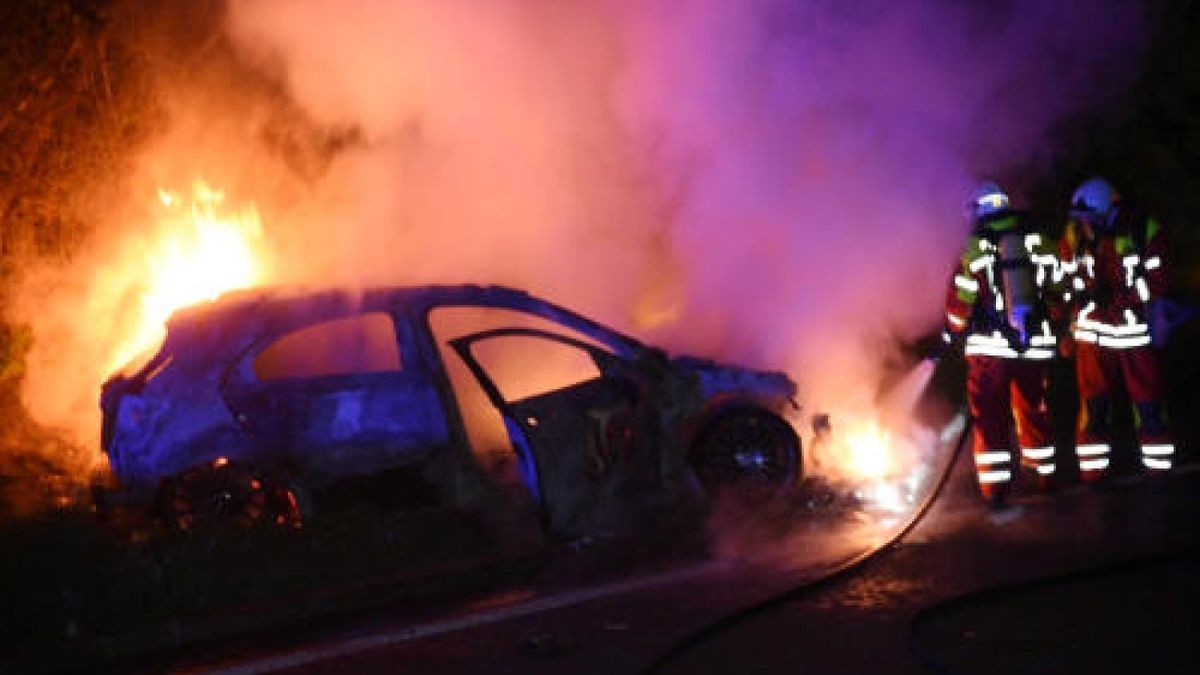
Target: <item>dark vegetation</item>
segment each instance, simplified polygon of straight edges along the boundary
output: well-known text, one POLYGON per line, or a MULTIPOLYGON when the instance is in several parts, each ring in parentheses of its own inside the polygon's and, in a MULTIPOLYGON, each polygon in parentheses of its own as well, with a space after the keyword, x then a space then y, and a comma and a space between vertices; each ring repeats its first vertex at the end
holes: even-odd
POLYGON ((1051 132, 1048 142, 1056 151, 1017 169, 1019 177, 1014 184, 1027 186, 1034 208, 1050 229, 1064 222, 1066 206, 1074 188, 1089 176, 1105 175, 1127 197, 1161 219, 1171 236, 1177 290, 1195 303, 1200 295, 1200 196, 1200 102, 1200 45, 1195 38, 1200 25, 1200 4, 1192 0, 1161 0, 1151 3, 1154 29, 1142 73, 1132 87, 1111 103, 1104 103, 1060 122, 1051 132))
MULTIPOLYGON (((53 452, 33 452, 62 442, 27 420, 16 394, 31 333, 12 321, 0 323, 0 652, 15 654, 52 643, 68 645, 63 656, 121 652, 114 636, 229 607, 249 606, 315 589, 387 578, 398 570, 430 571, 443 559, 481 558, 501 550, 491 530, 460 516, 444 513, 383 511, 359 504, 315 520, 299 534, 270 528, 204 530, 185 536, 164 532, 136 532, 101 524, 57 477, 53 452), (16 519, 11 518, 57 502, 70 506, 16 519)), ((278 101, 276 117, 262 128, 261 142, 289 164, 301 181, 318 175, 331 154, 354 134, 313 129, 287 103, 271 81, 240 67, 220 29, 220 0, 149 4, 132 0, 10 0, 0 4, 0 276, 0 298, 7 297, 15 270, 33 260, 68 260, 85 246, 95 227, 93 215, 111 204, 136 153, 165 129, 172 86, 198 82, 278 101)), ((1157 10, 1157 29, 1142 77, 1115 105, 1064 121, 1048 139, 1059 151, 1037 161, 1035 181, 1024 180, 1035 207, 1049 223, 1059 219, 1073 185, 1091 174, 1104 174, 1141 200, 1172 229, 1180 288, 1195 300, 1200 291, 1200 95, 1200 2, 1164 0, 1157 10)), ((404 586, 411 593, 444 591, 449 580, 429 574, 426 582, 404 586)))
MULTIPOLYGON (((101 230, 110 234, 123 218, 140 154, 168 133, 174 111, 187 106, 203 117, 217 117, 217 106, 258 113, 249 141, 280 162, 299 185, 318 177, 336 150, 355 140, 354 132, 317 128, 289 102, 277 82, 239 60, 223 29, 224 0, 201 0, 183 3, 153 3, 136 0, 16 0, 0 4, 0 168, 0 421, 0 522, 42 505, 73 500, 78 481, 70 476, 80 457, 92 450, 70 447, 64 438, 31 422, 17 394, 33 334, 15 319, 11 310, 22 272, 68 264, 96 246, 101 230)), ((186 183, 222 167, 198 166, 187 177, 163 176, 186 183)))

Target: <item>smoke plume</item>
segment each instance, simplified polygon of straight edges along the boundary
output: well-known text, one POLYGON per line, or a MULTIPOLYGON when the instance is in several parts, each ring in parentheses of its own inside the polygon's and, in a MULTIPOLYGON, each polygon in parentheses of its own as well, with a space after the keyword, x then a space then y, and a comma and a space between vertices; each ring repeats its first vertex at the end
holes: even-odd
MULTIPOLYGON (((913 337, 937 327, 946 276, 966 233, 959 206, 972 183, 1043 155, 1046 129, 1064 115, 1105 102, 1137 68, 1142 20, 1135 4, 1032 0, 959 1, 612 0, 496 0, 229 0, 227 33, 248 67, 280 87, 279 96, 247 105, 247 95, 220 91, 220 80, 172 97, 175 129, 147 152, 145 173, 155 180, 197 174, 259 205, 271 251, 273 281, 318 284, 476 282, 520 286, 672 349, 791 371, 816 407, 870 399, 889 339, 913 337), (308 147, 324 143, 311 164, 279 158, 278 115, 261 113, 282 106, 305 118, 308 147)), ((32 392, 46 392, 36 383, 69 379, 77 361, 41 354, 31 366, 32 392)), ((62 343, 61 333, 79 332, 78 321, 35 322, 42 344, 62 343)), ((61 397, 43 418, 68 426, 80 416, 61 397)), ((62 288, 77 303, 92 283, 79 270, 62 288)), ((88 404, 87 425, 95 425, 95 390, 72 397, 88 404)), ((105 340, 74 336, 63 350, 105 340)), ((96 255, 85 273, 104 273, 96 255)), ((49 305, 64 294, 47 288, 49 305)))
POLYGON ((814 392, 857 391, 874 380, 878 346, 887 336, 911 337, 937 325, 944 281, 965 233, 959 207, 972 182, 1036 157, 1051 122, 1112 95, 1137 60, 1139 15, 1131 5, 1028 0, 976 3, 949 0, 837 2, 698 0, 550 3, 516 0, 480 4, 458 0, 310 0, 299 2, 240 0, 230 5, 230 31, 247 55, 282 75, 299 105, 324 125, 361 128, 365 143, 339 157, 313 196, 312 219, 288 223, 297 241, 318 245, 319 279, 353 276, 396 282, 493 281, 526 287, 678 348, 794 371, 814 392))

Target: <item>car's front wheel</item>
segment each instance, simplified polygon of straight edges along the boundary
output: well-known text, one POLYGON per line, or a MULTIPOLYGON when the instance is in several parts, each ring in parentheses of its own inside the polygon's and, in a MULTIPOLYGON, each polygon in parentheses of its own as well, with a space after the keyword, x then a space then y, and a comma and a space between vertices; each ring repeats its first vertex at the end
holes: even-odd
POLYGON ((711 493, 731 492, 747 496, 768 496, 778 493, 794 483, 800 475, 801 459, 800 441, 791 426, 777 415, 765 410, 754 408, 746 408, 726 412, 707 423, 701 430, 692 446, 691 457, 693 467, 702 484, 711 493))

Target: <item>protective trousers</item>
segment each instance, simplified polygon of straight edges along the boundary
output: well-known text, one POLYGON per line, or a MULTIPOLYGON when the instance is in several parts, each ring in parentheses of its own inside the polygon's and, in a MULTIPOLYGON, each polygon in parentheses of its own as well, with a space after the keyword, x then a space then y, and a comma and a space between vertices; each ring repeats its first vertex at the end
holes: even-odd
POLYGON ((1055 470, 1055 451, 1052 438, 1052 428, 1046 400, 1051 361, 969 355, 965 358, 968 365, 967 390, 969 407, 973 422, 973 451, 979 487, 984 498, 994 503, 1003 501, 1009 492, 1016 468, 1013 450, 1019 447, 1021 464, 1036 471, 1042 485, 1047 487, 1055 470))
POLYGON ((1088 482, 1099 480, 1109 468, 1112 445, 1111 419, 1114 396, 1124 390, 1132 401, 1136 439, 1140 448, 1142 466, 1151 471, 1164 471, 1172 468, 1175 449, 1162 405, 1164 384, 1157 354, 1153 347, 1114 348, 1078 341, 1076 349, 1076 372, 1081 403, 1076 435, 1076 447, 1081 479, 1088 482))

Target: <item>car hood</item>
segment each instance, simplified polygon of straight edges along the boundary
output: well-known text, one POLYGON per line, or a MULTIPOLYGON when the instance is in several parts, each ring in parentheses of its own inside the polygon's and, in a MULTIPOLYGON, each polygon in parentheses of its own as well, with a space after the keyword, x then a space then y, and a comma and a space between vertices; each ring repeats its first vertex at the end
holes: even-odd
POLYGON ((788 402, 794 404, 798 385, 786 374, 779 371, 765 371, 719 363, 713 360, 684 355, 671 359, 671 364, 677 371, 693 375, 698 379, 703 395, 706 399, 733 394, 748 395, 755 398, 766 400, 778 405, 788 402))

